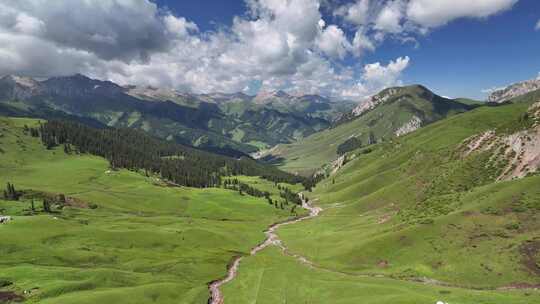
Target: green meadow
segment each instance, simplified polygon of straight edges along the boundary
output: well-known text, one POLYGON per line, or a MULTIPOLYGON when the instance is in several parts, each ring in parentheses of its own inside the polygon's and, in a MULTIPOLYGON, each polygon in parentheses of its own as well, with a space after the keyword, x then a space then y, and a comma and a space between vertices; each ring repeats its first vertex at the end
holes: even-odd
POLYGON ((234 176, 230 178, 235 178, 239 180, 239 182, 244 183, 252 187, 264 192, 264 191, 269 192, 272 200, 282 201, 284 200, 280 195, 280 191, 279 187, 287 188, 291 190, 292 192, 297 193, 301 192, 305 189, 301 184, 297 184, 293 185, 285 183, 275 183, 256 176, 234 176))
POLYGON ((329 303, 344 304, 362 303, 371 304, 418 304, 422 303, 431 304, 441 301, 452 304, 491 304, 495 303, 514 304, 525 304, 538 303, 539 296, 537 292, 512 291, 498 292, 429 285, 424 283, 410 282, 386 278, 379 278, 360 276, 314 268, 304 265, 293 258, 285 255, 276 247, 269 247, 255 256, 245 259, 240 267, 239 276, 229 284, 225 285, 224 290, 226 303, 255 303, 264 304, 287 303, 300 303, 323 304, 329 303))
POLYGON ((406 136, 371 147, 370 151, 360 150, 349 153, 346 165, 337 173, 319 183, 309 197, 324 210, 319 217, 279 228, 278 235, 291 253, 304 256, 316 266, 312 269, 272 247, 259 255, 244 260, 237 279, 225 287, 225 297, 235 303, 434 303, 439 300, 453 304, 540 303, 540 192, 540 175, 531 175, 525 178, 495 183, 500 168, 489 165, 489 153, 477 153, 465 158, 459 154, 459 146, 466 138, 487 130, 495 130, 500 134, 509 134, 523 127, 520 119, 531 103, 527 99, 520 103, 496 107, 484 107, 440 121, 406 136))
POLYGON ((0 118, 0 186, 10 182, 19 190, 32 190, 63 194, 95 208, 64 207, 45 214, 41 201, 35 200, 35 211, 31 210, 31 200, 11 201, 0 201, 0 214, 13 216, 13 221, 0 225, 0 281, 13 283, 0 290, 26 296, 27 302, 52 303, 206 303, 208 296, 207 283, 225 275, 228 262, 235 256, 245 254, 256 244, 264 239, 263 231, 272 223, 287 218, 290 212, 269 206, 264 199, 240 195, 236 192, 222 189, 196 189, 168 186, 159 179, 124 170, 110 171, 107 160, 89 155, 66 155, 62 148, 46 150, 38 139, 24 133, 24 125, 36 126, 37 120, 0 118))

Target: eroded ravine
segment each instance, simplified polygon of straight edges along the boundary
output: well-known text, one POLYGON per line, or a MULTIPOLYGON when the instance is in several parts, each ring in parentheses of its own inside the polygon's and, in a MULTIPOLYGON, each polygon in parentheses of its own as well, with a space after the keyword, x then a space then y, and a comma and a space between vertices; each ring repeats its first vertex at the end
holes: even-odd
MULTIPOLYGON (((296 223, 302 221, 312 218, 317 217, 322 210, 322 208, 313 206, 300 194, 302 201, 302 207, 310 212, 309 214, 301 217, 297 217, 289 220, 271 225, 265 232, 266 237, 264 241, 251 250, 249 256, 252 256, 256 254, 260 251, 269 246, 274 245, 279 247, 285 251, 286 249, 276 233, 277 229, 283 226, 296 223)), ((224 304, 224 298, 220 287, 236 278, 239 266, 244 256, 234 257, 228 268, 227 274, 224 278, 214 281, 209 284, 210 298, 208 301, 209 304, 224 304)), ((299 259, 304 259, 309 265, 309 262, 302 257, 298 256, 299 259)))

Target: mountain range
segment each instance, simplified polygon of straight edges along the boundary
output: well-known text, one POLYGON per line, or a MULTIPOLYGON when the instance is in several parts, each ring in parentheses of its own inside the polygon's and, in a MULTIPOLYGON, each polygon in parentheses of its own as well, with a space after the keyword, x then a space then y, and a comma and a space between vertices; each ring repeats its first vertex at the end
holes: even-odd
MULTIPOLYGON (((69 78, 53 78, 42 81, 12 76, 0 80, 0 114, 0 183, 7 185, 0 200, 0 219, 4 267, 0 273, 0 300, 13 301, 82 303, 115 303, 134 296, 143 303, 244 303, 256 301, 267 303, 304 303, 306 299, 320 299, 318 303, 358 303, 359 298, 382 304, 430 302, 514 304, 537 303, 540 296, 540 222, 538 218, 540 207, 540 89, 508 89, 499 103, 445 98, 420 85, 388 88, 354 106, 341 110, 336 103, 319 96, 292 96, 282 92, 267 92, 254 96, 218 93, 197 95, 150 87, 122 86, 77 75, 69 78), (288 118, 298 111, 313 120, 328 121, 328 127, 290 144, 279 144, 261 156, 265 164, 247 157, 228 157, 203 151, 152 136, 174 123, 207 136, 214 129, 201 127, 201 122, 224 123, 243 117, 253 111, 252 129, 268 111, 288 118), (331 104, 335 108, 318 108, 322 104, 331 104), (35 116, 41 119, 8 116, 35 116)), ((254 139, 265 140, 260 134, 275 131, 251 129, 254 139)))
MULTIPOLYGON (((112 82, 92 79, 80 74, 70 76, 56 77, 43 80, 9 75, 0 79, 0 113, 5 115, 50 118, 66 118, 79 121, 93 126, 127 128, 141 130, 157 137, 221 154, 238 157, 249 154, 273 164, 279 164, 289 172, 310 174, 333 161, 346 151, 401 136, 446 117, 473 109, 486 103, 463 98, 449 99, 438 95, 421 85, 388 88, 360 102, 333 99, 317 95, 292 95, 282 91, 262 91, 253 96, 242 93, 216 93, 196 94, 149 86, 119 85, 112 82)), ((517 83, 491 93, 487 100, 488 104, 498 104, 540 88, 540 79, 534 79, 517 83)))
POLYGON ((540 89, 540 78, 535 78, 537 79, 533 79, 515 83, 503 88, 498 89, 492 92, 487 98, 487 102, 497 103, 501 103, 507 101, 511 99, 528 93, 536 90, 540 89))
POLYGON ((348 101, 337 101, 316 95, 293 96, 281 91, 262 93, 256 96, 251 96, 241 93, 190 94, 162 88, 134 86, 121 86, 109 81, 97 80, 79 74, 71 76, 56 77, 40 81, 31 78, 9 75, 0 79, 0 114, 46 118, 53 117, 67 117, 96 125, 114 127, 139 129, 161 138, 232 156, 240 156, 281 143, 290 143, 329 127, 342 113, 354 107, 355 103, 348 101))
POLYGON ((329 128, 289 144, 280 144, 270 149, 258 153, 257 157, 270 163, 277 164, 284 170, 295 173, 310 175, 318 171, 321 167, 334 168, 341 164, 339 157, 346 152, 380 142, 390 141, 394 138, 403 136, 439 120, 483 106, 496 106, 516 101, 521 96, 525 96, 540 89, 540 78, 515 83, 492 92, 487 98, 485 102, 466 98, 449 99, 438 95, 421 85, 387 88, 361 102, 349 112, 345 113, 329 128))

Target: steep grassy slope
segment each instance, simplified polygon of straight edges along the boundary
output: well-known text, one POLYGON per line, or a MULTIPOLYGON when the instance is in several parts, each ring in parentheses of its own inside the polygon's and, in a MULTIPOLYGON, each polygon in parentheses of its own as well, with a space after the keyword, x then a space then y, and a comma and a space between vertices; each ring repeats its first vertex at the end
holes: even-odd
POLYGON ((364 146, 374 142, 383 141, 395 137, 396 133, 403 134, 453 114, 467 111, 471 107, 455 101, 446 99, 436 95, 421 86, 409 86, 411 87, 393 88, 382 91, 379 95, 384 102, 379 103, 372 109, 362 113, 359 117, 352 117, 334 127, 312 135, 295 143, 279 145, 268 152, 262 159, 278 164, 283 169, 290 172, 297 172, 301 174, 309 174, 338 157, 337 150, 338 146, 353 137, 358 138, 364 146))
POLYGON ((540 100, 540 91, 521 97, 515 104, 496 107, 484 107, 440 121, 411 134, 371 147, 371 152, 354 151, 348 155, 349 161, 339 172, 319 184, 308 197, 325 209, 318 218, 281 228, 278 233, 291 254, 301 255, 311 262, 307 265, 271 250, 260 256, 246 259, 246 266, 235 281, 225 291, 225 295, 242 302, 272 303, 272 299, 308 299, 312 303, 326 303, 331 299, 338 298, 334 303, 434 303, 438 300, 459 304, 540 303, 540 292, 532 288, 540 286, 540 175, 533 174, 523 178, 496 182, 507 164, 491 162, 494 150, 481 150, 465 156, 462 146, 473 136, 492 129, 502 137, 532 126, 522 121, 531 117, 525 114, 533 101, 540 100), (291 280, 296 284, 280 283, 291 280))
POLYGON ((207 283, 224 275, 227 264, 233 256, 246 253, 265 236, 261 233, 269 224, 286 218, 290 213, 289 209, 281 210, 268 205, 265 200, 240 195, 236 192, 220 189, 194 189, 167 186, 158 179, 123 170, 112 172, 104 159, 86 155, 67 155, 60 149, 46 150, 38 139, 25 134, 23 125, 34 126, 37 120, 0 118, 0 186, 10 182, 19 190, 30 190, 63 194, 76 204, 48 213, 43 212, 41 199, 35 201, 36 212, 31 210, 31 200, 23 197, 20 201, 0 201, 0 214, 13 216, 13 220, 0 226, 0 281, 14 284, 0 288, 0 292, 24 295, 29 302, 52 303, 206 303, 208 296, 207 283))

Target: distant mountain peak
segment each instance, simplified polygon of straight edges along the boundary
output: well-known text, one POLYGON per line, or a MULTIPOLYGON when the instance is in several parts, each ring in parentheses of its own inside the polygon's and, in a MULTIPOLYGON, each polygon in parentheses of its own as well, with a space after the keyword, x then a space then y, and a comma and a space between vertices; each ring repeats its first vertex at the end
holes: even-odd
POLYGON ((68 77, 83 79, 91 79, 91 78, 85 75, 80 73, 77 73, 71 76, 65 76, 68 77))
POLYGON ((81 74, 73 74, 75 75, 62 76, 50 78, 42 82, 49 93, 66 96, 85 96, 88 94, 98 94, 102 95, 122 93, 126 89, 113 82, 106 80, 93 79, 81 74))
POLYGON ((401 88, 397 87, 392 87, 394 88, 389 88, 385 89, 378 93, 369 97, 363 101, 359 103, 359 105, 352 110, 353 116, 359 116, 370 110, 371 110, 378 106, 379 104, 383 103, 391 97, 399 92, 401 88))
POLYGON ((417 84, 412 85, 399 87, 392 87, 384 89, 378 93, 369 97, 363 101, 359 103, 359 105, 352 110, 353 116, 359 116, 373 109, 389 100, 393 97, 407 93, 416 95, 421 97, 427 100, 432 100, 436 95, 430 90, 424 86, 417 84))
POLYGON ((3 77, 0 79, 4 82, 9 82, 13 84, 16 84, 22 87, 29 88, 35 88, 39 87, 39 82, 30 77, 25 77, 13 75, 7 75, 3 77))
POLYGON ((273 102, 277 101, 278 102, 283 102, 288 103, 291 99, 295 98, 282 90, 277 90, 275 91, 261 91, 254 97, 253 101, 258 104, 264 104, 273 102))
POLYGON ((41 83, 32 78, 28 77, 24 77, 13 75, 8 75, 0 78, 0 99, 17 99, 24 100, 32 97, 39 94, 43 91, 43 87, 41 83))
POLYGON ((497 90, 493 92, 488 96, 487 101, 494 103, 501 103, 524 94, 540 89, 540 78, 538 78, 529 80, 512 84, 502 89, 497 90))
POLYGON ((149 85, 140 86, 134 85, 124 86, 125 91, 128 95, 139 98, 150 100, 173 99, 177 97, 182 95, 177 92, 176 90, 164 88, 160 88, 149 85))

